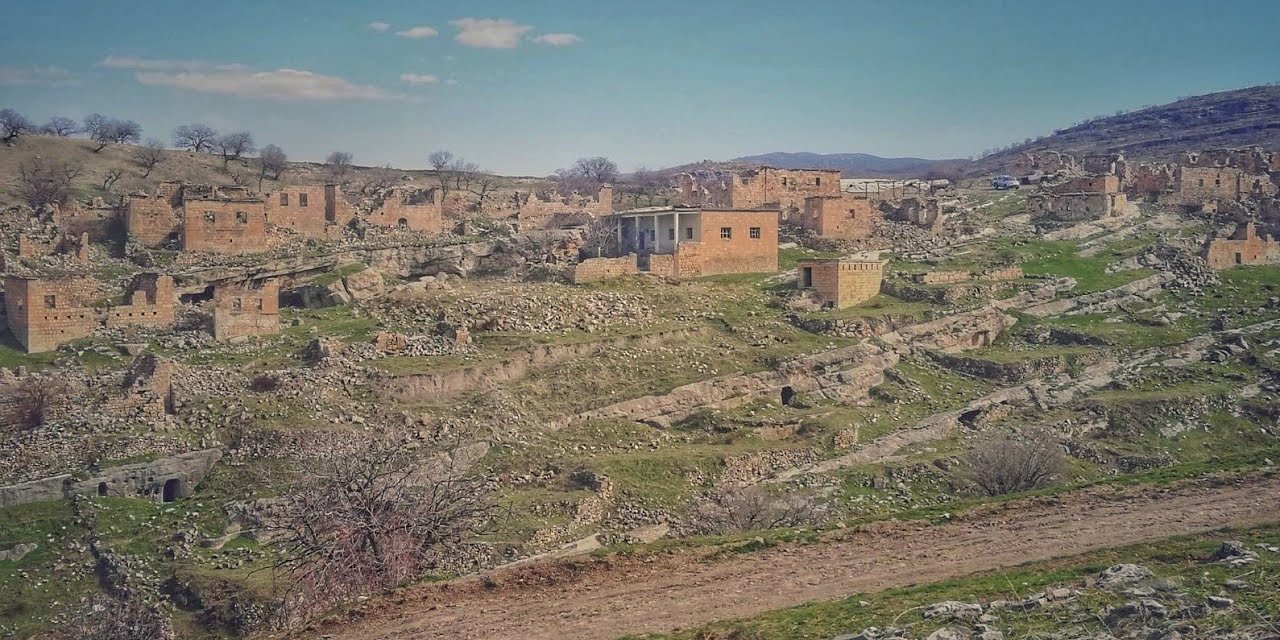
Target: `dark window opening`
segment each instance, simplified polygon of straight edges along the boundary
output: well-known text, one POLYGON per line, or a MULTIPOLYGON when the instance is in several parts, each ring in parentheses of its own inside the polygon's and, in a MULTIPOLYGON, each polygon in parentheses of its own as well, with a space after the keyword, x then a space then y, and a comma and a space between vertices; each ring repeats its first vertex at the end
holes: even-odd
POLYGON ((169 479, 164 483, 162 493, 162 500, 167 503, 175 501, 179 497, 180 487, 180 481, 177 479, 169 479))
POLYGON ((215 212, 211 211, 204 211, 204 220, 210 223, 215 222, 216 218, 215 212))
POLYGON ((108 484, 105 482, 99 482, 97 486, 97 496, 104 497, 108 495, 108 484))
POLYGON ((308 194, 300 193, 298 196, 298 203, 299 207, 308 207, 308 194))
POLYGON ((749 237, 752 239, 761 239, 761 227, 751 227, 749 230, 749 237))
POLYGON ((281 193, 279 198, 279 202, 280 206, 288 206, 289 202, 289 198, 287 193, 281 193))
POLYGON ((720 227, 720 239, 732 239, 732 227, 720 227))
POLYGON ((802 270, 802 286, 807 288, 813 286, 813 271, 812 267, 804 267, 802 270))
POLYGON ((1242 254, 1238 252, 1234 254, 1235 264, 1237 265, 1241 265, 1242 263, 1242 254))
POLYGON ((685 239, 692 240, 694 237, 694 229, 691 227, 685 227, 685 239))
POLYGON ((408 226, 408 222, 406 218, 399 218, 397 222, 397 225, 401 227, 406 227, 408 226))
POLYGON ((232 302, 232 310, 241 310, 243 306, 243 302, 242 298, 234 298, 232 302))
POLYGON ((45 308, 56 308, 56 295, 47 295, 43 297, 44 301, 45 308))
POLYGON ((237 210, 236 215, 237 224, 238 223, 244 224, 248 222, 248 212, 238 211, 237 210))

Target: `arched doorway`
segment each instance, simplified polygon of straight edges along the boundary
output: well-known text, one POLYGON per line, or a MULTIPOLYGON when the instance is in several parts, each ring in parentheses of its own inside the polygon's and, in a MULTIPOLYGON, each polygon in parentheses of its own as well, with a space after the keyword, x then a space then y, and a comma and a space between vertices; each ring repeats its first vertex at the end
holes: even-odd
POLYGON ((790 386, 784 386, 781 390, 781 401, 784 406, 792 406, 796 395, 794 389, 790 386))
POLYGON ((101 497, 107 496, 109 491, 107 482, 99 482, 97 486, 97 495, 101 497))
POLYGON ((166 503, 175 501, 179 497, 180 487, 180 480, 175 478, 165 481, 162 492, 162 501, 166 503))

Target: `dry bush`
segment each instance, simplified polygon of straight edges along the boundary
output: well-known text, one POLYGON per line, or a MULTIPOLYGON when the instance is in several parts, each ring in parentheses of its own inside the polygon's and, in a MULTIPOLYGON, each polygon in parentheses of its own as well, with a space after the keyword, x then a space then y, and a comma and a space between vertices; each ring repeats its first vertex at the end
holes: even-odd
POLYGON ((53 411, 67 402, 70 391, 66 383, 56 379, 26 378, 21 380, 7 383, 0 387, 0 419, 6 431, 16 431, 33 429, 43 425, 53 411))
POLYGON ((822 520, 825 511, 811 496, 800 494, 773 494, 759 487, 748 487, 714 492, 697 501, 690 510, 689 521, 694 532, 702 534, 728 534, 816 524, 822 520))
POLYGON ((256 374, 250 381, 249 388, 255 392, 269 392, 277 390, 280 386, 280 381, 276 376, 264 373, 256 374))
POLYGON ((63 640, 167 640, 176 637, 167 615, 155 608, 137 600, 128 600, 102 595, 87 599, 78 614, 60 627, 53 637, 63 640))
POLYGON ((995 496, 1047 486, 1056 476, 1063 466, 1063 454, 1061 448, 1046 432, 1030 431, 1018 436, 1012 436, 989 440, 980 444, 963 456, 970 469, 970 479, 980 493, 990 496, 995 496))
POLYGON ((445 553, 467 541, 489 523, 495 510, 488 491, 482 482, 465 474, 457 452, 447 452, 434 456, 421 456, 394 442, 371 441, 354 451, 335 452, 298 470, 299 484, 285 497, 262 526, 278 558, 274 568, 288 575, 285 616, 305 615, 349 599, 395 586, 436 568, 445 553))
POLYGON ((19 190, 25 202, 34 210, 39 210, 46 205, 64 205, 72 199, 74 181, 83 172, 79 166, 68 163, 49 163, 37 157, 19 166, 19 190))

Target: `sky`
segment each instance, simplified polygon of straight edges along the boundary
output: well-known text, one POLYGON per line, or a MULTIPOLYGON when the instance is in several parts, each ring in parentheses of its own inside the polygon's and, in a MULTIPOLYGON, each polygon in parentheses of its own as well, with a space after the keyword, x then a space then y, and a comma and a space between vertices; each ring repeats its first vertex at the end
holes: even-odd
POLYGON ((192 122, 252 132, 258 144, 277 143, 295 160, 321 160, 332 150, 351 151, 357 164, 421 168, 432 150, 447 149, 489 170, 510 175, 545 175, 584 156, 608 155, 625 171, 777 151, 962 158, 1099 115, 1172 101, 1179 97, 1280 81, 1277 0, 1065 0, 1057 2, 982 0, 814 0, 804 3, 750 0, 504 0, 438 1, 258 0, 5 0, 5 37, 0 40, 0 103, 40 122, 55 114, 78 119, 91 112, 138 121, 146 136, 168 141, 173 127, 192 122))

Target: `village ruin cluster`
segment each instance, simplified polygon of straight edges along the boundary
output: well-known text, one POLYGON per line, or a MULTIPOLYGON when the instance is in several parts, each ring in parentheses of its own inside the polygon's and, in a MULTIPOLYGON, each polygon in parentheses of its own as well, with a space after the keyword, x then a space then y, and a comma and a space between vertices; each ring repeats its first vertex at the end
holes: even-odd
MULTIPOLYGON (((1029 491, 1068 493, 1110 483, 1182 481, 1208 470, 1270 485, 1280 439, 1275 397, 1280 385, 1280 151, 1191 148, 1175 157, 1035 151, 1012 153, 994 171, 889 179, 841 175, 841 171, 708 162, 651 175, 563 180, 486 176, 483 189, 458 187, 461 173, 299 165, 254 188, 199 152, 177 151, 189 175, 159 174, 118 190, 88 183, 38 208, 10 198, 0 220, 5 337, 0 348, 1 458, 0 585, 20 607, 0 610, 0 636, 31 637, 81 619, 102 594, 139 607, 119 610, 176 636, 247 635, 302 628, 327 611, 426 577, 481 576, 482 592, 521 594, 525 581, 490 576, 666 540, 723 554, 768 553, 776 544, 875 530, 870 521, 925 518, 946 527, 961 506, 1029 491), (372 475, 397 525, 359 543, 330 502, 372 475), (435 527, 431 544, 408 543, 407 524, 435 527), (374 538, 398 551, 371 551, 374 538)), ((1120 592, 1055 586, 1021 604, 947 605, 921 619, 965 630, 958 637, 1000 638, 1006 620, 1120 592)), ((1137 629, 1158 595, 1108 609, 1107 627, 1137 629)), ((82 141, 27 136, 5 153, 33 143, 107 163, 82 141)), ((914 638, 892 625, 840 638, 914 638)), ((371 619, 322 631, 361 637, 380 622, 371 619)), ((1253 561, 1276 565, 1275 548, 1262 546, 1253 561)))

